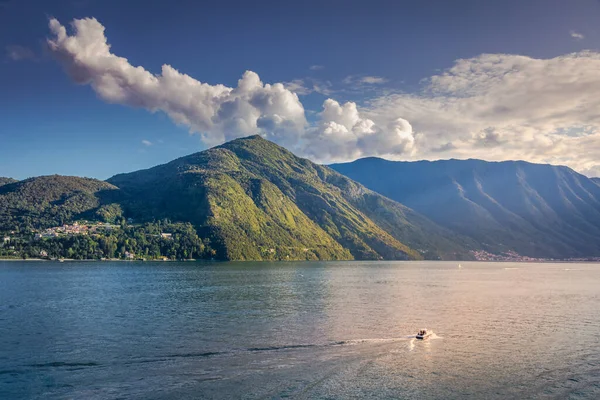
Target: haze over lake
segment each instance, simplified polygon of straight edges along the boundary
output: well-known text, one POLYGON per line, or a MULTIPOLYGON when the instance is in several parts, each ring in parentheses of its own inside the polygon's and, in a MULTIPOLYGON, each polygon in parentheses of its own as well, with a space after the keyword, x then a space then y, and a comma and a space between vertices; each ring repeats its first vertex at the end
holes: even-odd
POLYGON ((600 397, 600 272, 597 264, 499 263, 451 262, 342 262, 222 263, 0 262, 0 398, 89 399, 120 398, 158 399, 181 398, 435 398, 559 398, 594 399, 600 397), (413 338, 419 328, 430 328, 436 335, 421 342, 413 338))

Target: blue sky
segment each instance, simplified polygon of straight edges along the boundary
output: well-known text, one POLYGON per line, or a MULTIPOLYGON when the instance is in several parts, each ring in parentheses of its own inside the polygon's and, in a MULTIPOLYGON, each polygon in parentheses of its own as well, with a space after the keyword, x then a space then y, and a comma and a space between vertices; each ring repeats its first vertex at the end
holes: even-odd
POLYGON ((591 0, 487 1, 374 1, 236 2, 76 0, 0 0, 0 175, 21 178, 52 173, 107 178, 116 173, 149 167, 239 136, 258 133, 318 162, 342 161, 370 155, 405 160, 449 158, 519 159, 568 165, 588 175, 600 175, 600 117, 596 116, 597 81, 600 2, 591 0), (150 74, 160 75, 163 63, 210 86, 211 102, 190 109, 184 99, 206 96, 164 78, 154 89, 124 83, 138 65, 150 74), (121 56, 133 68, 116 77, 98 58, 87 58, 82 80, 69 71, 92 47, 84 47, 86 37, 101 42, 96 27, 102 26, 115 64, 121 56), (260 77, 260 85, 249 75, 253 88, 220 100, 219 84, 234 89, 246 70, 260 77), (67 34, 80 39, 77 49, 56 39, 48 24, 52 18, 67 28, 67 34), (77 33, 68 24, 81 18, 95 18, 77 33), (47 38, 54 40, 55 48, 47 48, 47 38), (266 86, 282 82, 284 89, 266 86), (113 88, 115 80, 125 86, 113 88))

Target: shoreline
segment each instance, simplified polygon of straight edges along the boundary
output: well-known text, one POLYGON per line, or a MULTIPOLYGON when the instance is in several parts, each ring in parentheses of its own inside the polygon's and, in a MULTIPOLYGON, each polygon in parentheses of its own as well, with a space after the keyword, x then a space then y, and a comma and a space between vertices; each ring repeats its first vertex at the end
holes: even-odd
POLYGON ((106 259, 102 260, 94 259, 70 259, 54 260, 38 258, 29 258, 25 259, 13 258, 0 258, 0 262, 53 262, 57 263, 68 262, 99 262, 97 263, 106 262, 141 263, 194 263, 217 262, 234 262, 238 263, 253 262, 280 263, 313 262, 398 262, 402 263, 407 262, 428 262, 457 263, 521 263, 525 264, 548 263, 567 263, 571 264, 582 263, 600 263, 600 260, 548 260, 528 261, 506 260, 413 260, 207 260, 203 259, 171 260, 138 260, 106 259))
MULTIPOLYGON (((25 261, 48 262, 184 262, 207 261, 211 261, 211 260, 132 260, 110 259, 105 260, 87 259, 71 259, 53 260, 37 258, 18 259, 14 258, 0 258, 0 261, 25 261)), ((212 260, 213 262, 217 260, 212 260)))

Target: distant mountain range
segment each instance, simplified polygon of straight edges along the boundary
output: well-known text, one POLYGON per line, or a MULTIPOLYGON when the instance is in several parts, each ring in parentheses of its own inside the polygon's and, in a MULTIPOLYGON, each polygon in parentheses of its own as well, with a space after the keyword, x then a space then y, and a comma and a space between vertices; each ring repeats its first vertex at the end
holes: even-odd
POLYGON ((375 158, 365 158, 350 163, 330 165, 332 168, 377 192, 416 210, 440 225, 473 239, 484 249, 493 252, 513 250, 520 254, 534 257, 559 258, 600 256, 600 180, 588 178, 566 167, 534 164, 521 161, 491 162, 476 160, 458 160, 406 162, 396 162, 375 158))
POLYGON ((123 227, 127 218, 139 224, 165 220, 189 223, 217 258, 225 260, 285 260, 472 259, 478 250, 496 254, 512 252, 531 257, 560 258, 600 256, 600 180, 587 178, 568 168, 522 162, 488 162, 477 160, 394 162, 376 158, 365 158, 351 163, 323 166, 295 156, 285 149, 258 136, 240 139, 145 170, 114 176, 106 181, 53 175, 19 181, 0 177, 0 233, 31 232, 83 220, 115 223, 123 227))

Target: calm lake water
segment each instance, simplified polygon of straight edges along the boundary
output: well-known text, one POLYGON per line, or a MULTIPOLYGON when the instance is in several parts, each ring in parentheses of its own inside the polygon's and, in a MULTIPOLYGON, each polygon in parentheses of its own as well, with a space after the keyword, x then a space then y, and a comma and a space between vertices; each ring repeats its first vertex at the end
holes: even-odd
POLYGON ((0 399, 52 399, 319 398, 323 399, 370 398, 499 398, 600 399, 600 264, 549 264, 461 263, 421 262, 253 263, 49 263, 0 261, 0 399), (435 331, 433 338, 422 341, 414 339, 415 332, 422 327, 435 331))

